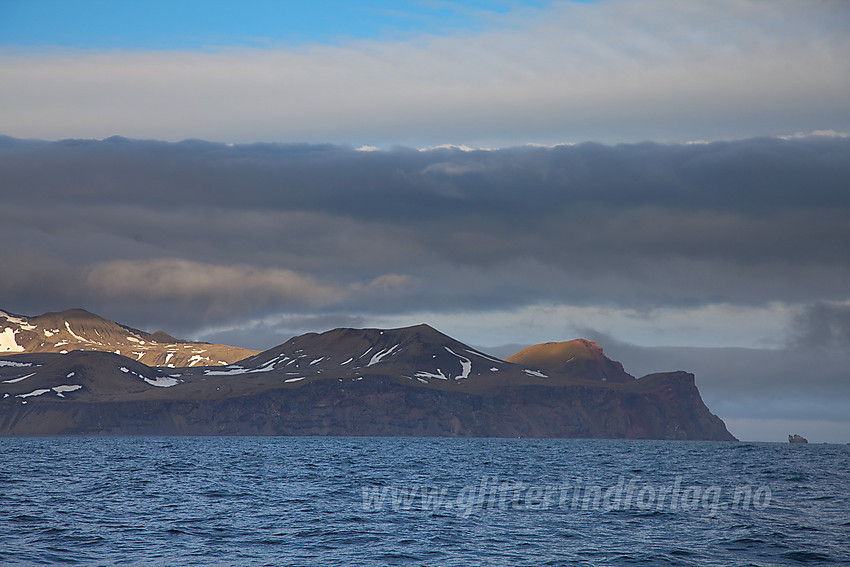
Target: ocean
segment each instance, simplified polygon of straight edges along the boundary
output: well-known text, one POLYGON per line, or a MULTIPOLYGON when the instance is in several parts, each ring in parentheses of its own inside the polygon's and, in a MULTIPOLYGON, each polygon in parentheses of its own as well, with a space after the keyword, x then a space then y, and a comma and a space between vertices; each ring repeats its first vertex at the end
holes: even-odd
POLYGON ((530 565, 849 565, 850 559, 850 447, 842 445, 602 440, 306 437, 59 437, 0 439, 0 565, 410 565, 530 565))

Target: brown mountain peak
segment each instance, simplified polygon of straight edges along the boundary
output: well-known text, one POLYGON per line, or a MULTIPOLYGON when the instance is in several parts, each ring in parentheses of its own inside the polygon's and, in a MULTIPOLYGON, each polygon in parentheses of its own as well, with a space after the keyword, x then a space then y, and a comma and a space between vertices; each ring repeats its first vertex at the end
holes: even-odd
POLYGON ((537 368, 546 372, 559 373, 579 377, 595 379, 602 381, 622 382, 634 380, 632 376, 625 372, 621 364, 606 357, 601 347, 593 341, 585 339, 577 339, 563 342, 549 342, 530 346, 504 360, 509 362, 537 368))
POLYGON ((108 352, 126 356, 135 361, 152 366, 212 366, 229 364, 256 354, 258 351, 229 346, 179 340, 161 330, 153 334, 114 322, 81 308, 74 308, 58 312, 48 312, 36 317, 13 316, 0 311, 0 331, 4 332, 0 352, 16 352, 39 353, 44 352, 67 353, 75 350, 108 352))

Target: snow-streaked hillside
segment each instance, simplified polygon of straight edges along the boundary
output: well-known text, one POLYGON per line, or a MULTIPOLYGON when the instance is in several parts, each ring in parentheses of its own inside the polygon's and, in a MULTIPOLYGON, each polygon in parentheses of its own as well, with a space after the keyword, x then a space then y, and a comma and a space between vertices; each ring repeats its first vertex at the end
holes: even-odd
POLYGON ((19 316, 0 311, 0 353, 35 353, 44 352, 65 353, 78 350, 113 352, 149 366, 180 367, 226 365, 256 354, 257 351, 223 345, 181 341, 159 331, 153 334, 123 326, 81 309, 73 309, 57 313, 48 313, 35 317, 19 316))

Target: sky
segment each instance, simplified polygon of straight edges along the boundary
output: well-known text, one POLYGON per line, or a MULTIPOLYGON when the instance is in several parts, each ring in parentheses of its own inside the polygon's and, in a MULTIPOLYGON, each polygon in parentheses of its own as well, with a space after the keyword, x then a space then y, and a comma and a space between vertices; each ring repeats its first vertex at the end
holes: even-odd
POLYGON ((0 0, 0 309, 29 316, 78 306, 136 328, 261 349, 278 345, 293 335, 339 327, 396 327, 426 322, 460 340, 504 356, 532 343, 591 337, 636 376, 655 371, 691 370, 707 404, 742 439, 780 441, 797 432, 817 441, 850 442, 850 49, 850 6, 845 2, 606 0, 596 2, 446 1, 370 2, 77 2, 0 0))

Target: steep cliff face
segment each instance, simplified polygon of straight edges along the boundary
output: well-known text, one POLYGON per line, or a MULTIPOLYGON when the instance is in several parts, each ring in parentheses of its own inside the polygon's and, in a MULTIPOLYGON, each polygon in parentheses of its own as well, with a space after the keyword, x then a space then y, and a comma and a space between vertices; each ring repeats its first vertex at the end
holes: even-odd
POLYGON ((277 388, 254 394, 207 399, 158 399, 92 402, 46 398, 25 405, 11 400, 0 401, 0 433, 7 435, 93 434, 234 435, 368 435, 542 437, 734 440, 718 417, 711 415, 694 389, 690 375, 658 375, 628 391, 580 386, 534 386, 508 387, 473 393, 403 385, 391 379, 376 376, 346 383, 324 380, 291 389, 277 388))
MULTIPOLYGON (((701 400, 692 375, 680 372, 650 375, 640 379, 602 381, 597 374, 581 375, 496 359, 467 346, 425 325, 400 329, 344 329, 297 337, 278 347, 224 367, 184 368, 153 368, 114 353, 24 354, 0 356, 0 435, 97 434, 290 435, 356 435, 578 437, 734 440, 720 419, 710 413, 701 400)), ((607 359, 599 361, 603 368, 617 368, 617 364, 607 359)))

